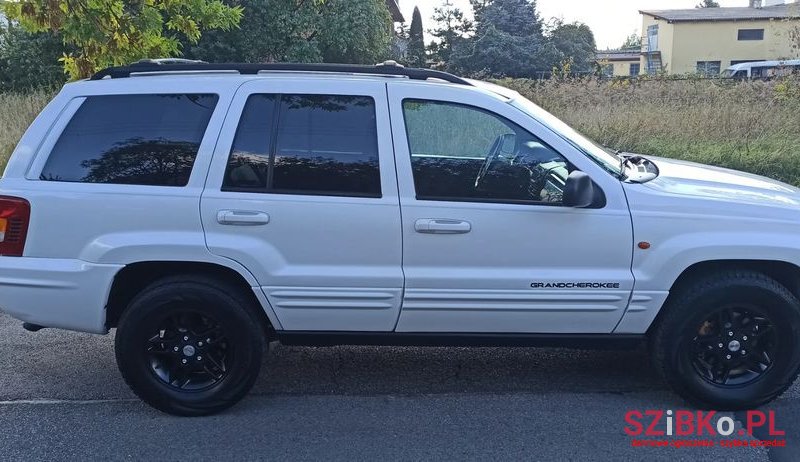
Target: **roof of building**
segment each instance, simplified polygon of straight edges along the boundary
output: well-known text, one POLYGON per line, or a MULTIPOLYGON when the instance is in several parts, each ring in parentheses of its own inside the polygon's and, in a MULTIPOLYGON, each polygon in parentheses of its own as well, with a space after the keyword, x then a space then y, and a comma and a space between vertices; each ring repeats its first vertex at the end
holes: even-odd
POLYGON ((688 22, 721 21, 759 20, 780 19, 800 19, 800 3, 789 4, 758 8, 744 7, 728 7, 661 10, 640 10, 640 13, 671 22, 688 22))
POLYGON ((390 11, 394 22, 404 22, 405 20, 403 15, 399 7, 398 0, 386 0, 386 4, 390 11))
POLYGON ((596 53, 596 59, 600 60, 617 61, 628 61, 639 60, 641 55, 641 50, 638 48, 633 48, 629 49, 605 50, 598 50, 596 53))

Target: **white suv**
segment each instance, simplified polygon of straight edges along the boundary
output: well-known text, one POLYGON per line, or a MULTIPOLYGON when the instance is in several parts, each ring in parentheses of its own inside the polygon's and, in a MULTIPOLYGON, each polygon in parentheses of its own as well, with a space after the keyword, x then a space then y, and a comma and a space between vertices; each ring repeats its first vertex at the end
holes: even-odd
POLYGON ((49 327, 104 334, 116 327, 116 356, 122 375, 139 397, 160 410, 185 416, 218 412, 240 400, 256 381, 266 344, 274 339, 288 345, 521 345, 636 346, 647 339, 659 370, 678 393, 697 406, 736 410, 771 402, 793 383, 800 367, 800 190, 766 178, 691 163, 614 153, 598 146, 518 94, 499 87, 438 72, 396 66, 230 65, 153 61, 105 70, 89 80, 66 85, 24 134, 0 181, 0 307, 32 330, 49 327))

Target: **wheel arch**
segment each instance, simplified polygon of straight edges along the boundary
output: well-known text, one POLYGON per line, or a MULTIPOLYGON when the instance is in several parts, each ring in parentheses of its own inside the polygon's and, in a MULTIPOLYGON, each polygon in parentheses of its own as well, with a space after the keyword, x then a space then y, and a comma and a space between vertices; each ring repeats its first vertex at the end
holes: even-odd
POLYGON ((110 290, 106 308, 106 327, 110 329, 116 327, 123 313, 135 296, 152 283, 169 276, 184 275, 195 275, 213 278, 238 289, 257 307, 261 308, 259 313, 262 325, 269 337, 273 337, 275 328, 279 325, 267 301, 259 291, 248 282, 248 277, 236 269, 217 263, 193 261, 144 261, 127 264, 115 276, 110 290))
POLYGON ((679 294, 688 285, 700 275, 707 275, 729 270, 744 270, 760 272, 775 280, 788 289, 800 300, 800 266, 789 262, 777 260, 720 259, 697 262, 684 269, 673 282, 669 290, 669 294, 649 328, 648 335, 657 326, 667 310, 672 299, 679 294))

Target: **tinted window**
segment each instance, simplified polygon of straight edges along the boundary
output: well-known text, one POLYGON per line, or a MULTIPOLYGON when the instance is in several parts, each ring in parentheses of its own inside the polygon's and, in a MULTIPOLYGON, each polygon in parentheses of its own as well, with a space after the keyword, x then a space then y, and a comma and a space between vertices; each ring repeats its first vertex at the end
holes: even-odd
POLYGON ((375 104, 373 98, 357 96, 310 95, 252 95, 246 105, 235 140, 223 188, 230 190, 250 190, 258 192, 334 195, 351 195, 379 197, 381 193, 375 104))
POLYGON ((764 40, 764 29, 740 29, 738 32, 738 40, 742 41, 751 40, 764 40))
POLYGON ((252 189, 265 190, 268 182, 270 155, 272 151, 274 125, 277 97, 273 95, 266 95, 258 94, 248 98, 239 124, 228 164, 223 187, 227 189, 252 189))
POLYGON ((572 168, 562 156, 528 132, 508 120, 480 109, 456 104, 416 100, 406 100, 403 105, 417 198, 421 200, 462 200, 508 202, 522 201, 557 205, 561 203, 565 182, 572 168))
POLYGON ((54 147, 41 174, 41 180, 56 181, 171 186, 185 186, 188 182, 199 147, 218 98, 216 95, 114 95, 88 97, 70 121, 54 147))

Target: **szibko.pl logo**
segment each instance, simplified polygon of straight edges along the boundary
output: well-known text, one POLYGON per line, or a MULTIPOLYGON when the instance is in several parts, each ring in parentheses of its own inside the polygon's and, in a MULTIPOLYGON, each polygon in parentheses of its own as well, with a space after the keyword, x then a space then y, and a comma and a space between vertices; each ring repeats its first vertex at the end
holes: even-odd
POLYGON ((728 447, 764 447, 785 446, 785 432, 777 427, 775 411, 746 411, 742 428, 737 429, 736 420, 729 416, 718 416, 716 411, 664 410, 630 410, 625 415, 625 434, 634 438, 631 445, 641 447, 651 446, 665 447, 663 446, 680 447, 692 446, 703 447, 717 446, 728 447), (758 439, 753 436, 758 429, 759 437, 769 436, 767 440, 758 439), (713 437, 722 437, 722 440, 712 440, 713 437))

